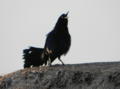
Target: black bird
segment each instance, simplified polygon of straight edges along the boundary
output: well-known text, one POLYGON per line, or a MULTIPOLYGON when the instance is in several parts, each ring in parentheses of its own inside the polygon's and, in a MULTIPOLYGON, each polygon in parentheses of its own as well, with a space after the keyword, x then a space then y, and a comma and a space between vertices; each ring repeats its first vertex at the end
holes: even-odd
POLYGON ((44 49, 43 48, 31 47, 27 49, 25 49, 23 50, 23 54, 24 64, 24 68, 31 67, 31 66, 35 67, 45 64, 46 66, 46 62, 45 61, 49 58, 46 56, 44 56, 44 60, 42 60, 41 56, 43 52, 44 49))
POLYGON ((67 52, 68 52, 71 45, 71 37, 68 30, 68 16, 67 18, 68 13, 68 11, 65 15, 65 13, 63 14, 59 17, 57 22, 54 28, 51 32, 49 32, 47 36, 46 41, 44 48, 44 52, 42 54, 43 61, 44 59, 48 62, 46 63, 50 66, 53 61, 57 58, 63 63, 61 64, 64 64, 60 58, 62 54, 63 55, 67 54, 67 52), (45 57, 48 56, 49 58, 47 60, 43 57, 45 57))

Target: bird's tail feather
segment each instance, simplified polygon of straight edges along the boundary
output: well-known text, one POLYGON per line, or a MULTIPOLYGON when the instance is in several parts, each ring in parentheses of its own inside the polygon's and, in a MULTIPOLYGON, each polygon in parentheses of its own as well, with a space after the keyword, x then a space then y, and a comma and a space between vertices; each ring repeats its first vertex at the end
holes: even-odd
POLYGON ((23 50, 23 54, 24 64, 24 68, 32 66, 38 66, 43 65, 43 61, 41 57, 42 51, 43 53, 43 48, 29 47, 31 48, 25 49, 23 50))

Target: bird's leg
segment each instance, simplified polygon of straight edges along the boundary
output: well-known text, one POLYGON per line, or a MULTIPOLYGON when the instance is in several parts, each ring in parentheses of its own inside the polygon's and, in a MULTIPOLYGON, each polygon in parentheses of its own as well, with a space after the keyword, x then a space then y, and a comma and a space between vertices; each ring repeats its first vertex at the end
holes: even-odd
POLYGON ((51 66, 51 59, 50 56, 47 62, 47 66, 51 66))
POLYGON ((63 65, 64 65, 63 61, 59 58, 61 57, 58 57, 58 59, 62 64, 63 65))
POLYGON ((51 62, 52 64, 51 59, 52 50, 51 50, 48 48, 46 48, 46 50, 48 54, 49 58, 47 62, 47 66, 51 66, 51 62))

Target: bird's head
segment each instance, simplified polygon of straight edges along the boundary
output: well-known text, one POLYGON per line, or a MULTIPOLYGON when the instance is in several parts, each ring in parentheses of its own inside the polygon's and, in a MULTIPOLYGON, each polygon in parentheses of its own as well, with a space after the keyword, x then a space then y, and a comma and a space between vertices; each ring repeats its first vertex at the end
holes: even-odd
POLYGON ((68 19, 67 14, 68 16, 69 11, 65 14, 64 12, 60 17, 60 19, 68 19))
POLYGON ((65 13, 63 13, 59 18, 57 23, 67 25, 68 23, 68 14, 69 12, 65 13))

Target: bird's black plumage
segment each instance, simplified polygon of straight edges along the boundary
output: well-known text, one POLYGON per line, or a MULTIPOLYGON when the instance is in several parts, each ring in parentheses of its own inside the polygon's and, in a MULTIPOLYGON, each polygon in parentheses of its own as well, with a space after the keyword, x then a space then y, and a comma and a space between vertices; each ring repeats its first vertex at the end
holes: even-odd
MULTIPOLYGON (((68 30, 68 20, 67 16, 68 12, 67 14, 63 14, 59 17, 57 22, 54 28, 51 32, 49 32, 47 36, 46 41, 44 48, 44 52, 43 53, 49 56, 50 61, 53 62, 56 58, 60 59, 61 55, 62 55, 67 53, 70 47, 71 43, 71 37, 68 30)), ((44 60, 44 57, 43 58, 44 60)))
POLYGON ((24 68, 30 67, 33 66, 35 67, 36 65, 36 67, 42 65, 47 63, 45 61, 49 58, 46 56, 44 56, 44 60, 42 60, 41 56, 42 54, 44 49, 43 48, 31 47, 27 49, 25 49, 23 50, 23 54, 24 64, 24 68))
POLYGON ((48 61, 49 63, 47 64, 51 64, 57 57, 62 63, 63 64, 64 64, 60 58, 62 54, 63 55, 64 54, 65 55, 69 50, 71 43, 71 37, 68 30, 68 20, 67 16, 68 12, 67 14, 63 14, 59 17, 57 22, 54 28, 51 32, 48 33, 45 44, 44 48, 41 48, 31 47, 28 49, 24 49, 23 51, 24 67, 24 68, 34 66, 39 66, 45 64, 46 66, 48 61))

